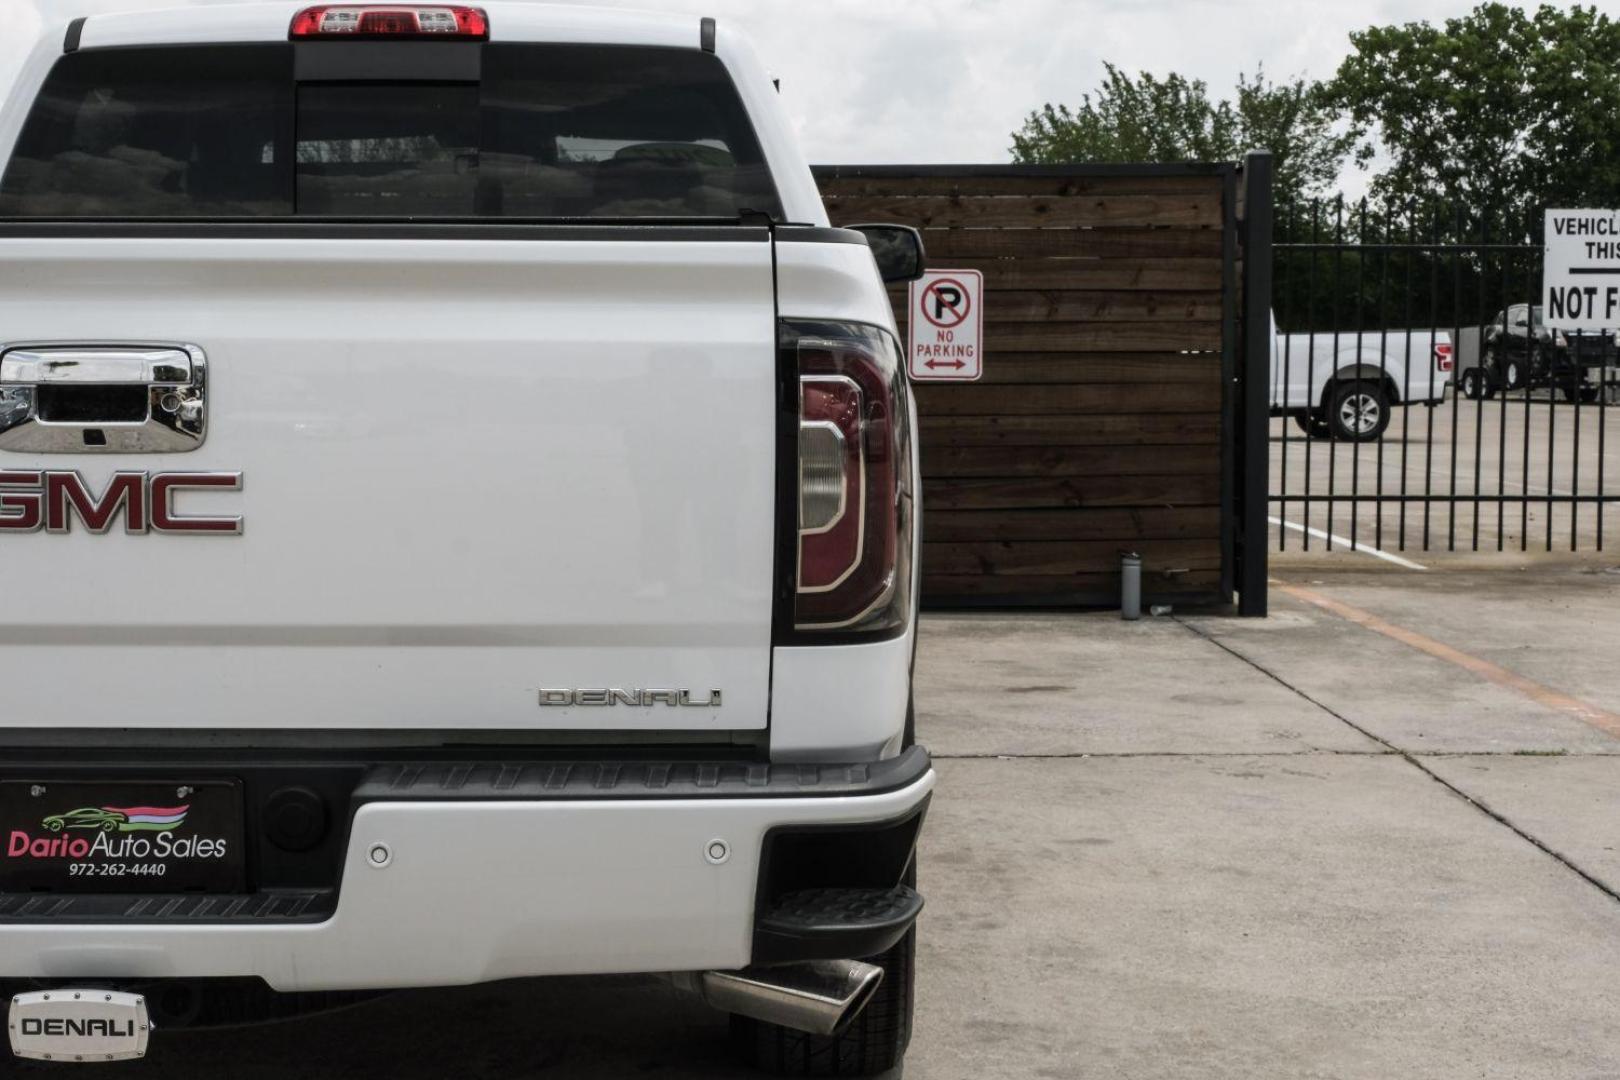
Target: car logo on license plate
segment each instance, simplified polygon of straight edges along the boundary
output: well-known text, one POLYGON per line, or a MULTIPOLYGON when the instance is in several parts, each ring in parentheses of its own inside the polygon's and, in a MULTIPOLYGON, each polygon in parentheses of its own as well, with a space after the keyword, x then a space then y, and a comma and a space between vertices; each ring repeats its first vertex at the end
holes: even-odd
POLYGON ((10 1000, 8 1027, 12 1052, 19 1057, 60 1062, 99 1062, 135 1059, 145 1055, 150 1029, 146 1001, 142 995, 95 989, 66 989, 18 994, 10 1000))

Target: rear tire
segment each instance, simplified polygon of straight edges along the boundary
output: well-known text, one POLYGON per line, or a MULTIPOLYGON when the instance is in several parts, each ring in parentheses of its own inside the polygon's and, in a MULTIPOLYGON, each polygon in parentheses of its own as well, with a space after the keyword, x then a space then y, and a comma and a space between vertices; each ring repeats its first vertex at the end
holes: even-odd
POLYGON ((1390 423, 1390 401, 1387 389, 1379 383, 1362 380, 1353 380, 1336 384, 1330 393, 1327 421, 1336 440, 1350 442, 1372 442, 1381 438, 1390 423))
POLYGON ((1561 395, 1566 402, 1572 403, 1593 401, 1597 399, 1598 388, 1589 384, 1586 378, 1586 370, 1573 360, 1561 355, 1550 372, 1549 389, 1556 395, 1561 395))
MULTIPOLYGON (((914 927, 900 942, 880 957, 866 959, 884 969, 884 980, 870 1002, 840 1036, 818 1036, 736 1015, 731 1018, 733 1038, 746 1062, 769 1075, 801 1077, 873 1077, 900 1067, 910 1041, 913 1020, 916 935, 914 927)), ((914 869, 907 874, 908 882, 915 884, 914 869)))
POLYGON ((1320 439, 1326 439, 1330 437, 1330 433, 1327 423, 1317 413, 1295 413, 1294 418, 1296 426, 1304 433, 1307 438, 1320 439))
POLYGON ((1461 390, 1464 397, 1474 400, 1487 400, 1494 397, 1495 389, 1481 367, 1474 367, 1463 371, 1461 378, 1461 390))
POLYGON ((1561 380, 1560 389, 1563 396, 1567 402, 1574 403, 1578 402, 1587 403, 1595 402, 1598 398, 1600 391, 1598 387, 1586 383, 1577 376, 1561 380))

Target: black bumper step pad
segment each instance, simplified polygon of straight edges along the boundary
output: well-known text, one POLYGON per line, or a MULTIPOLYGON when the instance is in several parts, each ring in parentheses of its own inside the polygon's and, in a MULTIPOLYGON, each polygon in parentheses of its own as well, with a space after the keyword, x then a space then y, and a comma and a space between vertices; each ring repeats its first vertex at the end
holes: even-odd
POLYGON ((844 887, 801 890, 779 897, 756 920, 753 963, 758 964, 785 963, 819 959, 854 959, 875 956, 894 946, 910 930, 924 906, 922 895, 907 885, 897 885, 889 889, 844 887))

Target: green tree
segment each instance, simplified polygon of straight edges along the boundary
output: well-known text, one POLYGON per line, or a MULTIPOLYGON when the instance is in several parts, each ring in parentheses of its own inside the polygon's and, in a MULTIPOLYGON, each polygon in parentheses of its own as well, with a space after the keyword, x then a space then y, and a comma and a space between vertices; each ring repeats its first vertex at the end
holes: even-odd
POLYGON ((1278 198, 1299 198, 1323 193, 1331 185, 1355 141, 1355 133, 1337 130, 1335 112, 1323 102, 1317 86, 1302 79, 1279 83, 1268 81, 1262 69, 1251 76, 1239 75, 1236 102, 1211 100, 1206 83, 1172 73, 1162 79, 1144 71, 1134 76, 1106 63, 1103 84, 1093 93, 1084 94, 1078 107, 1049 103, 1031 114, 1013 138, 1013 160, 1022 163, 1218 161, 1239 159, 1247 150, 1266 149, 1274 153, 1278 198))
POLYGON ((1422 22, 1371 28, 1351 35, 1353 51, 1324 90, 1325 101, 1347 113, 1358 131, 1356 157, 1363 167, 1380 167, 1370 184, 1373 194, 1391 207, 1454 202, 1477 214, 1506 215, 1516 224, 1546 205, 1615 205, 1620 196, 1620 24, 1591 8, 1542 6, 1532 14, 1500 3, 1487 3, 1438 27, 1422 22))
POLYGON ((1337 111, 1324 102, 1319 85, 1299 79, 1283 83, 1268 83, 1259 70, 1252 79, 1239 75, 1236 106, 1239 140, 1234 157, 1249 150, 1264 149, 1273 153, 1276 193, 1279 201, 1294 201, 1323 195, 1333 189, 1356 140, 1356 134, 1340 123, 1337 111))

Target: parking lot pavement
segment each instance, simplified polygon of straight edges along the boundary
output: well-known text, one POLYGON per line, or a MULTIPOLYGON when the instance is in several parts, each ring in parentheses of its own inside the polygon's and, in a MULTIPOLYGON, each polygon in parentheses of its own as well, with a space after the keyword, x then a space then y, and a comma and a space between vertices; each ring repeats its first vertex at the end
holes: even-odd
MULTIPOLYGON (((1318 576, 1331 584, 1331 595, 1400 623, 1420 629, 1481 657, 1592 702, 1612 712, 1620 712, 1620 616, 1620 553, 1619 549, 1603 563, 1587 566, 1555 566, 1528 572, 1411 573, 1379 567, 1364 571, 1319 575, 1278 567, 1282 584, 1309 586, 1318 576)), ((1230 626, 1259 626, 1259 622, 1226 622, 1230 626)))
POLYGON ((1296 691, 1374 736, 1410 752, 1620 753, 1620 740, 1570 714, 1519 693, 1511 693, 1465 669, 1381 634, 1347 629, 1345 620, 1282 591, 1293 588, 1332 598, 1611 711, 1620 711, 1620 678, 1611 659, 1620 654, 1620 576, 1565 567, 1529 574, 1495 571, 1413 573, 1396 569, 1338 574, 1278 569, 1272 619, 1193 618, 1188 624, 1256 664, 1296 691))
POLYGON ((928 619, 916 670, 921 735, 935 754, 955 756, 1205 752, 1254 753, 1376 750, 1378 745, 1326 713, 1301 708, 1297 693, 1258 675, 1244 660, 1210 645, 1172 620, 1148 619, 1132 623, 1094 614, 1052 615, 960 614, 928 619))
MULTIPOLYGON (((1601 521, 1593 504, 1495 503, 1494 497, 1610 494, 1620 500, 1620 406, 1589 403, 1577 407, 1539 392, 1480 402, 1452 398, 1432 409, 1420 406, 1396 409, 1383 440, 1359 444, 1305 438, 1291 420, 1271 420, 1270 492, 1312 496, 1310 502, 1271 503, 1273 550, 1322 552, 1331 533, 1336 548, 1350 540, 1422 563, 1497 553, 1498 543, 1511 556, 1526 543, 1532 552, 1569 554, 1573 538, 1579 551, 1596 550, 1601 521), (1327 494, 1386 495, 1381 504, 1328 502, 1327 494), (1488 497, 1482 504, 1446 502, 1452 492, 1464 499, 1476 491, 1488 497), (1433 501, 1402 504, 1394 497, 1427 493, 1433 501)), ((1607 546, 1614 546, 1620 518, 1611 508, 1603 513, 1601 528, 1607 546)))
MULTIPOLYGON (((936 750, 941 780, 921 849, 921 885, 929 900, 921 932, 919 1007, 909 1080, 1068 1080, 1072 1078, 1436 1077, 1590 1078, 1620 1075, 1620 843, 1612 835, 1620 798, 1620 741, 1600 726, 1615 700, 1613 617, 1620 579, 1597 575, 1302 575, 1283 570, 1266 623, 1189 613, 1125 626, 1114 615, 928 615, 919 656, 919 733, 936 750)), ((538 981, 392 996, 336 1014, 241 1032, 158 1032, 150 1060, 119 1072, 184 1080, 219 1077, 458 1077, 709 1080, 743 1076, 728 1059, 725 1021, 648 978, 538 981)))
POLYGON ((935 898, 929 918, 916 1076, 972 1080, 1041 1078, 1470 1077, 1592 1077, 1612 1075, 1620 1062, 1620 906, 1396 757, 1322 754, 1310 756, 1097 758, 1078 760, 946 762, 923 884, 935 898))
POLYGON ((1609 890, 1620 894, 1620 830, 1616 824, 1617 795, 1620 791, 1620 757, 1587 755, 1464 757, 1437 758, 1426 763, 1429 768, 1491 810, 1507 819, 1609 890))

